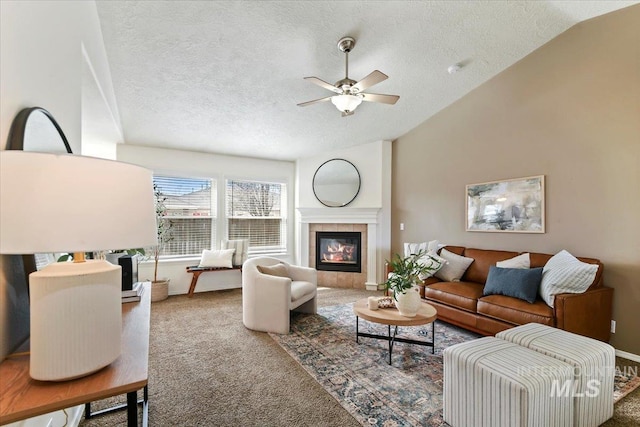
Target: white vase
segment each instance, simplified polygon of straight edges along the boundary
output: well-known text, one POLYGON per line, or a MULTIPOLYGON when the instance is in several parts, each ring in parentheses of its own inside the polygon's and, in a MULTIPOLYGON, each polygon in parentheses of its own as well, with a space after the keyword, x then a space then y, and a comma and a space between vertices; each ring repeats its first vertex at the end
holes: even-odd
POLYGON ((421 305, 421 300, 419 292, 419 287, 415 285, 413 287, 407 290, 404 294, 400 293, 396 293, 396 306, 399 312, 402 316, 409 317, 415 317, 421 305))

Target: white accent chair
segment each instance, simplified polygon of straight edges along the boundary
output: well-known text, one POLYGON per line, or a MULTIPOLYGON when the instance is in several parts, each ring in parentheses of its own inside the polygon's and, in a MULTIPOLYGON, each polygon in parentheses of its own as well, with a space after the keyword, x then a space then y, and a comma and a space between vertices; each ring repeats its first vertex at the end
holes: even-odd
POLYGON ((306 313, 317 313, 316 297, 317 293, 317 271, 313 268, 294 266, 275 258, 265 257, 248 259, 243 265, 242 276, 243 322, 247 328, 252 330, 285 334, 289 334, 290 318, 290 310, 306 313), (267 274, 260 271, 260 267, 267 267, 262 270, 277 270, 267 274))

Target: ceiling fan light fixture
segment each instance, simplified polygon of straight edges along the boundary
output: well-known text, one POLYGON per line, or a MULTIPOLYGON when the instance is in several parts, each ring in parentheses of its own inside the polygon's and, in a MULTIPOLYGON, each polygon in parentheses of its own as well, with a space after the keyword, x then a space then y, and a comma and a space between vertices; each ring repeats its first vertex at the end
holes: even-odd
POLYGON ((344 112, 352 112, 360 105, 362 101, 362 97, 360 96, 348 94, 344 94, 342 95, 336 95, 331 97, 331 101, 336 107, 339 111, 344 112))

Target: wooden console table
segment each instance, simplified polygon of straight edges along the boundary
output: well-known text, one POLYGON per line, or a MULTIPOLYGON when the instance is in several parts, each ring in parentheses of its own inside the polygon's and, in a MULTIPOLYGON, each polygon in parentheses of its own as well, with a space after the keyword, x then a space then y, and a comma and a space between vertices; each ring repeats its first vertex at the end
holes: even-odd
POLYGON ((11 357, 0 363, 0 425, 6 424, 63 409, 122 394, 127 394, 127 418, 129 427, 138 426, 137 399, 137 391, 144 388, 143 411, 143 425, 146 425, 148 416, 147 394, 150 318, 151 284, 146 281, 141 301, 122 304, 122 354, 112 364, 91 375, 74 380, 59 382, 45 382, 31 379, 29 375, 29 355, 11 357))

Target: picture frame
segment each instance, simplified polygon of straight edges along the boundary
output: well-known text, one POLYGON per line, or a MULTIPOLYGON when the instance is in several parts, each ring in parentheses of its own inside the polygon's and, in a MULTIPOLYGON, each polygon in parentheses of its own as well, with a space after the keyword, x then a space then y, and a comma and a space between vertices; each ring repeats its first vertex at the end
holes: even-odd
POLYGON ((465 193, 466 201, 466 231, 516 233, 545 233, 545 175, 502 180, 466 185, 465 193))

